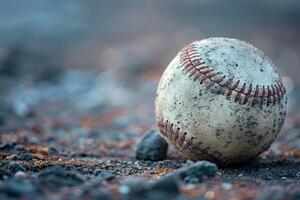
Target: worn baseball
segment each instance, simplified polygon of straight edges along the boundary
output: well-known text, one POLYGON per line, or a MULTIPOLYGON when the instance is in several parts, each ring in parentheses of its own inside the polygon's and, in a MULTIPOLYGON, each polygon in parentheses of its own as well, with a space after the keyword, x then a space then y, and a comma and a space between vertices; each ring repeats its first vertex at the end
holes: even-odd
POLYGON ((195 160, 208 160, 222 164, 229 164, 241 162, 248 160, 267 150, 276 138, 284 122, 287 102, 286 91, 280 76, 271 60, 261 51, 246 42, 227 38, 211 38, 191 43, 180 51, 165 70, 160 80, 156 95, 155 106, 157 125, 163 137, 179 152, 188 159, 195 160))

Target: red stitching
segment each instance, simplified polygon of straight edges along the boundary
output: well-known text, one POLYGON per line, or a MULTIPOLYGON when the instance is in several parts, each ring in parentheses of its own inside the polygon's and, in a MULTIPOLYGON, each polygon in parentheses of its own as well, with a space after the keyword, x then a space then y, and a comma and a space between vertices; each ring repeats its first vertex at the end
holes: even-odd
POLYGON ((200 84, 208 80, 213 83, 220 85, 222 87, 227 89, 226 96, 229 100, 234 93, 235 95, 234 102, 239 102, 242 104, 247 104, 252 97, 252 106, 258 104, 263 105, 265 102, 267 106, 274 105, 280 102, 285 94, 286 90, 282 82, 280 76, 275 84, 269 85, 268 86, 262 85, 263 86, 256 85, 254 91, 252 84, 248 85, 245 83, 240 83, 240 79, 233 85, 234 77, 228 78, 220 72, 216 72, 207 65, 204 66, 205 62, 203 60, 200 56, 198 49, 194 44, 190 44, 184 48, 180 53, 180 63, 183 69, 185 69, 188 74, 189 72, 189 77, 195 80, 198 79, 200 82, 200 84), (239 88, 239 84, 243 84, 241 88, 239 88))
POLYGON ((177 128, 175 134, 174 133, 174 138, 170 138, 173 139, 174 141, 178 141, 177 140, 179 136, 180 128, 177 128))
POLYGON ((213 72, 211 73, 210 73, 206 76, 210 79, 218 74, 213 72))
POLYGON ((231 160, 227 158, 217 151, 213 151, 210 147, 206 146, 201 142, 196 139, 196 138, 187 136, 187 132, 184 132, 180 131, 180 128, 175 127, 173 123, 171 123, 167 120, 160 119, 157 122, 158 127, 161 133, 171 141, 179 151, 188 150, 193 154, 200 154, 200 156, 204 159, 210 160, 216 162, 222 162, 226 163, 230 161, 231 160), (165 128, 168 127, 167 129, 165 128))
POLYGON ((252 106, 254 106, 256 103, 259 92, 259 88, 257 84, 253 98, 252 106))
POLYGON ((236 102, 240 100, 241 95, 243 94, 246 88, 246 83, 244 83, 239 93, 238 92, 234 101, 236 102))
POLYGON ((192 137, 188 140, 187 140, 186 144, 183 148, 184 150, 188 148, 192 145, 194 138, 195 137, 192 137))
POLYGON ((194 76, 194 79, 196 79, 201 76, 203 75, 201 70, 209 68, 206 66, 201 66, 200 68, 196 68, 196 69, 198 73, 198 74, 194 76))
POLYGON ((227 96, 229 99, 232 94, 234 90, 235 91, 238 86, 240 82, 240 80, 238 80, 229 90, 226 96, 227 96))
POLYGON ((272 99, 272 95, 273 95, 271 90, 270 89, 268 85, 267 87, 267 92, 268 90, 267 95, 267 106, 271 103, 272 99))
POLYGON ((223 84, 221 84, 221 86, 226 87, 228 87, 233 81, 233 79, 229 79, 223 84))
POLYGON ((250 84, 248 91, 245 96, 244 99, 243 105, 244 103, 245 105, 248 101, 250 97, 252 90, 252 84, 250 84))
POLYGON ((196 69, 194 69, 194 71, 190 73, 190 77, 192 77, 196 72, 200 72, 196 69))
POLYGON ((282 94, 278 86, 278 84, 275 84, 276 93, 278 94, 278 102, 281 100, 282 96, 282 94))
POLYGON ((273 94, 274 101, 273 104, 274 106, 275 104, 278 100, 278 93, 276 93, 276 91, 273 85, 271 85, 273 94))
POLYGON ((225 76, 221 77, 220 78, 215 80, 216 83, 220 85, 220 81, 221 82, 227 77, 225 76))
POLYGON ((182 146, 186 139, 186 137, 187 133, 185 132, 182 134, 180 134, 180 138, 178 143, 181 147, 182 146))
POLYGON ((262 105, 264 101, 266 92, 265 87, 266 86, 263 86, 262 91, 262 97, 261 95, 262 100, 260 104, 262 105))

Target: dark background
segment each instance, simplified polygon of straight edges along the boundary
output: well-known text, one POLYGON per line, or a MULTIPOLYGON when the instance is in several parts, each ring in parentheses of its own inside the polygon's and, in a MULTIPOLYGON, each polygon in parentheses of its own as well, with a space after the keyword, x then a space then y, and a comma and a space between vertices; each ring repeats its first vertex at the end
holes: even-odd
POLYGON ((11 51, 15 50, 44 58, 46 63, 71 68, 77 67, 103 69, 111 67, 124 67, 131 62, 136 63, 141 60, 150 60, 148 64, 155 63, 165 66, 180 48, 192 41, 210 37, 232 37, 248 41, 271 57, 284 74, 294 74, 293 79, 298 75, 294 73, 298 66, 299 42, 297 38, 300 26, 299 17, 300 4, 296 1, 261 1, 257 0, 251 1, 211 1, 207 0, 201 1, 190 0, 186 1, 155 1, 143 2, 135 0, 125 2, 115 1, 40 1, 36 0, 26 1, 0 1, 1 17, 0 35, 1 39, 1 58, 4 59, 11 51), (106 54, 110 55, 111 51, 119 57, 118 61, 108 61, 106 54))
POLYGON ((130 79, 137 79, 131 70, 140 71, 146 70, 153 71, 157 80, 161 72, 181 48, 192 41, 210 37, 231 37, 247 41, 263 51, 270 57, 281 72, 287 86, 291 90, 300 83, 296 80, 299 75, 299 42, 298 37, 300 29, 300 4, 296 1, 257 1, 211 1, 207 0, 201 1, 190 0, 186 1, 150 1, 144 2, 136 0, 123 2, 117 1, 41 1, 37 0, 25 1, 0 1, 0 72, 4 75, 15 75, 23 79, 37 74, 39 80, 48 80, 50 75, 60 70, 67 70, 80 69, 83 73, 93 70, 100 72, 112 70, 131 74, 130 79))
MULTIPOLYGON (((14 173, 8 170, 14 155, 33 154, 41 154, 38 163, 24 160, 20 162, 30 176, 45 168, 58 165, 66 165, 67 159, 94 159, 102 163, 108 160, 127 161, 132 164, 110 165, 106 168, 119 174, 119 179, 111 184, 113 188, 118 186, 122 179, 130 174, 144 174, 149 176, 149 170, 155 174, 159 163, 154 163, 152 167, 135 169, 135 145, 144 132, 155 127, 153 111, 155 92, 159 79, 164 69, 181 48, 193 41, 211 37, 230 37, 247 41, 266 53, 279 69, 288 92, 289 102, 288 114, 280 136, 265 155, 272 158, 262 161, 265 171, 261 171, 255 166, 225 171, 222 180, 228 175, 230 183, 234 185, 231 193, 224 191, 228 198, 246 192, 254 196, 261 194, 272 194, 269 187, 278 186, 278 191, 285 190, 287 179, 299 188, 299 181, 300 115, 299 111, 300 59, 300 2, 296 0, 263 0, 244 1, 232 0, 220 1, 204 0, 200 1, 194 0, 145 1, 137 0, 125 1, 107 0, 97 1, 87 0, 83 1, 37 0, 20 1, 14 0, 0 0, 0 169, 12 182, 7 181, 4 175, 0 176, 0 187, 10 187, 14 180, 14 173), (243 178, 236 178, 239 173, 248 175, 245 181, 250 184, 246 189, 239 185, 243 178)), ((93 173, 96 165, 89 160, 84 165, 73 163, 82 174, 93 173)), ((171 163, 178 163, 177 159, 182 160, 175 152, 168 154, 171 163)), ((75 193, 70 187, 62 196, 75 193)), ((166 164, 165 174, 173 168, 166 164)), ((43 195, 34 190, 30 192, 36 196, 43 195)), ((42 194, 53 191, 45 187, 42 194)), ((6 197, 4 192, 0 190, 0 196, 6 197)), ((220 183, 211 183, 218 188, 220 183)))

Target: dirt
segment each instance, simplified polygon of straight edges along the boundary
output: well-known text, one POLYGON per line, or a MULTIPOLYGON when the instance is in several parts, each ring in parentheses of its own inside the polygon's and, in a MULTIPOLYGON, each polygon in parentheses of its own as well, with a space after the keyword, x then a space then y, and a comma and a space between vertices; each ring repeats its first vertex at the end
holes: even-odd
MULTIPOLYGON (((153 100, 157 81, 138 81, 125 84, 128 77, 122 77, 117 73, 98 76, 85 71, 70 71, 60 71, 61 80, 46 83, 38 81, 26 86, 23 81, 19 82, 12 78, 11 87, 6 89, 9 95, 2 96, 1 119, 0 172, 1 198, 54 199, 86 199, 90 198, 125 199, 135 198, 140 193, 130 192, 131 184, 140 181, 147 185, 140 190, 147 194, 144 198, 154 199, 159 196, 163 197, 170 193, 149 189, 152 181, 158 181, 185 165, 187 161, 169 147, 168 156, 160 161, 145 161, 136 159, 136 148, 144 133, 151 129, 155 129, 153 113, 153 100), (125 99, 124 92, 109 94, 105 92, 115 90, 128 92, 125 99), (96 101, 96 106, 86 106, 96 101), (49 95, 44 91, 51 91, 54 95, 49 95), (24 88, 18 91, 19 86, 24 88)), ((288 115, 287 120, 294 122, 292 127, 284 127, 282 132, 270 150, 254 160, 242 165, 229 167, 219 166, 216 176, 201 182, 178 182, 178 192, 172 197, 180 199, 190 199, 202 197, 208 199, 266 199, 270 198, 270 192, 280 199, 299 199, 300 166, 299 135, 297 117, 288 115)))
POLYGON ((28 8, 21 2, 2 5, 0 14, 4 20, 0 24, 1 29, 0 56, 0 199, 37 199, 48 200, 58 199, 186 199, 277 200, 300 199, 300 141, 299 70, 299 11, 297 3, 251 1, 247 2, 217 3, 189 1, 189 3, 178 0, 166 3, 159 1, 144 6, 144 2, 136 1, 123 3, 107 1, 107 5, 80 3, 64 4, 58 8, 55 2, 46 4, 42 3, 28 8), (154 99, 158 81, 164 69, 180 48, 194 40, 212 36, 235 37, 252 43, 267 54, 274 62, 282 75, 289 99, 287 116, 280 134, 269 150, 251 161, 237 166, 219 166, 214 176, 191 176, 184 181, 172 175, 192 164, 169 147, 166 156, 159 157, 160 161, 136 160, 136 147, 146 132, 157 129, 154 120, 154 99), (120 12, 115 12, 116 8, 120 8, 120 12), (41 13, 45 13, 45 17, 40 17, 41 13), (26 8, 28 12, 21 12, 26 8))

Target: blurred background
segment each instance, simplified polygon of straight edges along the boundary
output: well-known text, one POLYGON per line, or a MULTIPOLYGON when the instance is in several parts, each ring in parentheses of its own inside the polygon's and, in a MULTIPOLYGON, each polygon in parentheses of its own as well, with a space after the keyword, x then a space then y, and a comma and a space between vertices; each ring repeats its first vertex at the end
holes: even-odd
MULTIPOLYGON (((72 0, 68 1, 56 0, 0 0, 0 199, 20 198, 25 199, 112 199, 102 196, 107 193, 118 199, 119 195, 129 193, 131 186, 139 199, 146 181, 138 182, 129 187, 129 183, 122 183, 126 178, 143 177, 149 179, 158 179, 187 163, 177 152, 169 150, 166 160, 156 162, 136 160, 136 146, 143 134, 150 129, 155 129, 154 108, 155 93, 161 74, 180 49, 193 41, 211 37, 229 37, 247 41, 263 51, 274 62, 282 76, 289 98, 288 115, 281 133, 268 152, 264 153, 253 163, 243 167, 220 169, 216 179, 199 185, 195 188, 191 185, 181 188, 182 192, 196 198, 204 195, 205 199, 254 199, 256 195, 262 194, 262 199, 290 199, 285 197, 294 195, 294 199, 299 199, 300 119, 300 56, 300 0, 253 0, 249 1, 233 0, 131 0, 124 1, 118 0, 72 0)), ((170 178, 168 184, 162 182, 155 187, 165 189, 167 194, 173 194, 175 182, 170 178)), ((174 199, 169 197, 161 197, 165 193, 157 192, 159 199, 174 199)))
MULTIPOLYGON (((94 156, 106 155, 107 151, 101 153, 101 142, 112 144, 116 140, 129 142, 122 145, 130 145, 130 139, 140 135, 146 130, 154 126, 153 112, 155 91, 159 79, 164 69, 181 48, 191 42, 209 37, 231 37, 247 41, 263 51, 271 58, 281 73, 288 90, 290 111, 283 132, 287 132, 300 125, 300 119, 298 102, 299 98, 299 64, 300 42, 298 38, 300 33, 300 1, 264 0, 241 1, 233 0, 221 1, 203 0, 141 1, 137 0, 125 1, 104 0, 98 1, 88 0, 84 1, 32 0, 28 1, 4 0, 0 2, 0 113, 1 132, 0 139, 4 142, 36 143, 55 146, 58 151, 68 154, 86 154, 94 156)), ((125 151, 119 151, 116 155, 123 155, 125 151)), ((299 142, 291 146, 299 146, 299 142)))

